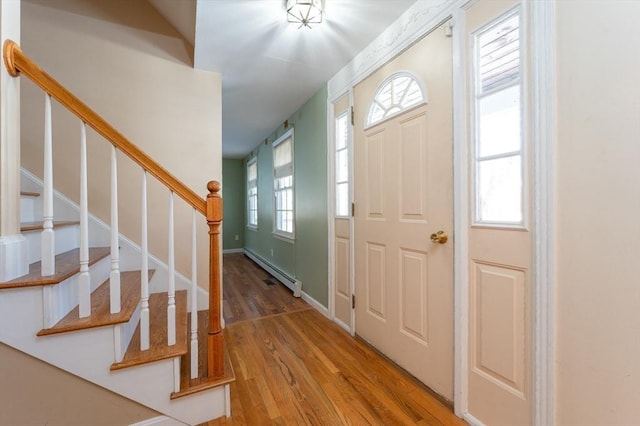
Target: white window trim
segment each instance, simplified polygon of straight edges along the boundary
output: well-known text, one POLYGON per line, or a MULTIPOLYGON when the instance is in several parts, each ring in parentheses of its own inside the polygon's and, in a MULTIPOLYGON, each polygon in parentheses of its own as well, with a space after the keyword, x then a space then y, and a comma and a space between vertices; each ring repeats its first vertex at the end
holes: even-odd
MULTIPOLYGON (((276 229, 276 210, 277 206, 275 198, 275 190, 274 186, 275 180, 275 174, 272 175, 272 185, 271 185, 273 197, 273 206, 272 211, 273 215, 272 232, 273 236, 284 241, 291 242, 295 241, 296 219, 296 202, 295 179, 295 147, 294 128, 292 127, 272 143, 272 152, 279 145, 291 137, 292 183, 293 205, 293 218, 292 231, 291 233, 279 230, 276 229)), ((274 161, 275 157, 272 156, 272 173, 275 173, 274 161)))
POLYGON ((523 27, 523 17, 520 5, 511 9, 474 32, 472 37, 471 46, 473 52, 471 80, 471 88, 473 95, 471 110, 472 135, 473 139, 471 146, 472 177, 473 181, 470 188, 473 192, 471 198, 471 227, 480 228, 528 230, 528 202, 528 177, 525 172, 525 166, 527 159, 527 136, 525 132, 527 127, 526 116, 526 96, 524 82, 526 67, 525 59, 522 43, 520 49, 520 68, 518 81, 509 83, 481 94, 478 90, 477 65, 478 61, 476 44, 478 35, 487 31, 516 14, 520 15, 519 31, 521 43, 525 38, 523 27), (521 221, 513 222, 482 221, 478 219, 479 162, 487 159, 487 157, 479 158, 477 154, 479 147, 479 129, 478 120, 479 99, 509 88, 516 85, 520 85, 520 119, 521 126, 520 151, 499 154, 494 157, 508 157, 519 155, 521 164, 521 179, 522 183, 521 196, 521 207, 522 217, 521 221))
MULTIPOLYGON (((257 190, 258 184, 258 178, 257 157, 253 157, 248 160, 246 165, 247 177, 245 184, 246 184, 245 195, 246 208, 247 216, 246 227, 251 230, 258 230, 258 219, 256 216, 256 224, 251 224, 249 221, 250 214, 249 201, 249 195, 248 193, 249 189, 248 170, 251 165, 256 164, 256 188, 257 190)), ((258 194, 256 190, 256 211, 258 211, 258 194)))

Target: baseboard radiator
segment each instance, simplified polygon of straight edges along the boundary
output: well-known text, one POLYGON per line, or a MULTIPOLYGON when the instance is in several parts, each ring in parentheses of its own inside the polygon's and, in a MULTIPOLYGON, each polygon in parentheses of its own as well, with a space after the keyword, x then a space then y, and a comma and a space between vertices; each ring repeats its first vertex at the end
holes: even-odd
POLYGON ((294 297, 300 297, 302 289, 302 282, 296 279, 272 264, 268 261, 249 249, 245 248, 243 253, 268 272, 280 282, 291 290, 292 290, 294 297))

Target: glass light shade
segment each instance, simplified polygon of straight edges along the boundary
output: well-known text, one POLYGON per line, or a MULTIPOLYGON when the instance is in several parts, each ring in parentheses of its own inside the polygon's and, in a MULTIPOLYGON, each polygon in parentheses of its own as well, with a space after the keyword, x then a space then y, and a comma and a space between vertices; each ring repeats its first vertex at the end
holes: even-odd
POLYGON ((299 23, 301 28, 305 26, 311 28, 309 24, 322 23, 322 0, 287 0, 287 16, 288 22, 299 23))

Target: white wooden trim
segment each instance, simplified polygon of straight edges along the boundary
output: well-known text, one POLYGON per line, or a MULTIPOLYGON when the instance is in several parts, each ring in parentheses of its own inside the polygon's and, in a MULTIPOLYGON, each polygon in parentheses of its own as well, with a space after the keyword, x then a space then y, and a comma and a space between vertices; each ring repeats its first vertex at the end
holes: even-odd
POLYGON ((110 252, 111 262, 110 285, 110 311, 112 314, 119 313, 121 309, 121 291, 120 278, 119 255, 119 231, 118 218, 117 163, 117 154, 115 145, 111 145, 111 150, 111 235, 110 252))
POLYGON ((452 33, 453 51, 453 147, 453 182, 454 218, 454 234, 455 238, 454 251, 454 410, 456 415, 460 417, 468 412, 467 401, 468 352, 467 348, 468 336, 468 281, 469 277, 468 268, 469 191, 468 171, 469 157, 469 147, 467 143, 467 82, 465 70, 466 60, 465 14, 462 8, 456 8, 452 13, 454 24, 452 33))
POLYGON ((192 253, 192 269, 191 290, 190 294, 191 300, 191 321, 190 352, 191 356, 190 363, 190 377, 193 379, 198 377, 198 331, 197 298, 198 289, 197 278, 197 244, 196 221, 197 212, 195 208, 192 211, 192 245, 191 249, 192 253))
MULTIPOLYGON (((88 210, 87 157, 87 148, 86 125, 83 121, 81 125, 81 141, 80 158, 81 162, 80 169, 80 238, 79 261, 80 270, 78 295, 79 297, 79 317, 84 318, 91 315, 91 292, 89 266, 89 251, 88 210)), ((49 202, 53 210, 53 194, 51 194, 49 202)), ((45 249, 43 245, 43 254, 45 249)))
MULTIPOLYGON (((51 96, 45 93, 45 119, 44 142, 43 188, 43 230, 41 234, 41 271, 43 277, 55 274, 55 232, 53 228, 53 182, 52 125, 51 96)), ((80 315, 82 318, 82 308, 80 315)))
POLYGON ((164 416, 160 416, 148 419, 138 422, 130 424, 129 426, 187 426, 186 424, 179 421, 170 417, 164 416))
POLYGON ((556 125, 556 53, 555 46, 556 24, 556 0, 551 0, 542 2, 525 0, 530 3, 530 23, 531 57, 536 59, 531 64, 532 92, 532 128, 534 177, 533 181, 534 261, 533 296, 534 300, 533 315, 534 352, 533 359, 533 415, 532 424, 554 424, 554 342, 555 300, 554 293, 556 280, 555 273, 555 246, 554 185, 556 125))
MULTIPOLYGON (((349 196, 352 203, 355 201, 355 183, 354 156, 355 151, 354 140, 354 124, 352 120, 349 120, 348 135, 349 165, 349 196)), ((351 258, 349 275, 350 283, 350 293, 352 297, 355 295, 355 218, 352 214, 349 219, 350 223, 349 227, 350 227, 349 235, 350 241, 350 260, 351 258)), ((356 310, 352 306, 350 320, 351 320, 350 335, 355 336, 356 331, 356 310)), ((349 107, 351 111, 354 106, 354 91, 351 87, 348 92, 349 100, 349 107)), ((335 200, 335 192, 333 196, 335 200)))
POLYGON ((349 326, 339 319, 334 317, 335 318, 332 318, 334 322, 348 333, 351 335, 355 335, 354 334, 349 326))
POLYGON ((231 385, 228 384, 224 385, 225 411, 225 417, 231 417, 231 401, 230 390, 230 386, 231 385))
POLYGON ((168 236, 168 295, 167 318, 167 343, 170 347, 176 344, 176 316, 175 293, 175 249, 174 238, 175 234, 174 217, 174 195, 173 191, 170 191, 169 200, 169 213, 168 236))
POLYGON ((27 239, 21 234, 7 236, 0 236, 0 282, 9 281, 28 273, 28 246, 27 239))
POLYGON ((149 297, 149 287, 148 264, 149 257, 148 246, 147 200, 147 172, 143 170, 141 189, 141 270, 141 307, 140 330, 140 350, 148 350, 150 347, 150 320, 149 297))
POLYGON ((418 0, 372 42, 331 78, 328 83, 328 97, 331 102, 337 100, 339 94, 343 94, 357 83, 365 78, 442 22, 450 15, 456 0, 418 0))
POLYGON ((301 298, 319 312, 325 317, 330 319, 330 314, 328 308, 327 308, 311 296, 303 291, 301 293, 301 298))
MULTIPOLYGON (((20 235, 20 223, 21 219, 20 210, 20 152, 21 148, 20 125, 20 95, 21 79, 10 76, 7 68, 3 66, 0 70, 0 94, 1 98, 0 109, 0 149, 2 153, 2 167, 0 167, 0 221, 0 282, 9 281, 29 273, 28 244, 26 238, 20 235)), ((21 27, 21 2, 0 2, 0 38, 2 42, 7 39, 11 39, 20 45, 21 27)))
POLYGON ((480 420, 471 415, 471 414, 468 413, 464 415, 463 419, 468 422, 471 426, 486 426, 480 420))
POLYGON ((327 100, 327 177, 327 200, 328 248, 327 252, 328 258, 328 310, 330 319, 337 322, 335 314, 335 170, 335 110, 333 102, 327 100))
POLYGON ((173 358, 173 392, 180 392, 180 380, 181 372, 180 374, 181 366, 180 368, 181 362, 181 357, 178 356, 173 358))
POLYGON ((223 250, 223 254, 231 254, 240 253, 244 253, 244 248, 238 248, 234 249, 227 249, 223 250))

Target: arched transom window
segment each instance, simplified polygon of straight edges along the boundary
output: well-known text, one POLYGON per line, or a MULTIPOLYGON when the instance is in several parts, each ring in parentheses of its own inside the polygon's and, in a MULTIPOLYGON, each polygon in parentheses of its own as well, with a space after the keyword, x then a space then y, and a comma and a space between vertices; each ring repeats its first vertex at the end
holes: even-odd
POLYGON ((372 101, 367 116, 365 126, 370 126, 382 121, 390 117, 398 114, 410 108, 426 102, 426 99, 421 85, 413 75, 407 72, 399 72, 390 76, 381 84, 372 101))

